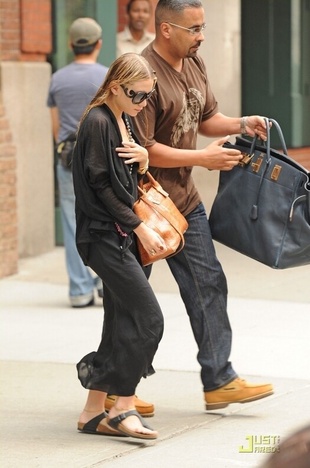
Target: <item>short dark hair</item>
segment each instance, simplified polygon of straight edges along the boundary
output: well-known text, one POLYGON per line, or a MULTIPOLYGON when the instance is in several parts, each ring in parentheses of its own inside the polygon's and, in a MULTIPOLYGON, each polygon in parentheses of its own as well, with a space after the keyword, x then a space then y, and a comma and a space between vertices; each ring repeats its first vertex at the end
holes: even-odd
POLYGON ((202 8, 203 6, 201 0, 159 0, 156 6, 155 17, 155 23, 158 25, 170 18, 171 22, 174 15, 182 14, 184 10, 188 8, 202 8))
POLYGON ((72 45, 72 48, 74 55, 89 55, 94 51, 95 47, 98 43, 98 41, 97 41, 93 44, 84 46, 80 47, 81 46, 76 46, 72 45))
MULTIPOLYGON (((133 3, 138 0, 129 0, 129 2, 127 4, 126 9, 126 13, 129 14, 133 3)), ((149 4, 151 9, 152 6, 150 0, 144 0, 147 1, 149 4)))

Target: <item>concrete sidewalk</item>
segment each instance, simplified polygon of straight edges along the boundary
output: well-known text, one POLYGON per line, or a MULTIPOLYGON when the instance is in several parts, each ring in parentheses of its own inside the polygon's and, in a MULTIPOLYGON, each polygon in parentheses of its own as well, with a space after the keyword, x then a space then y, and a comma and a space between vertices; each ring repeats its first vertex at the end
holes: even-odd
POLYGON ((218 255, 224 267, 230 287, 229 312, 234 337, 231 357, 238 374, 252 381, 271 381, 275 387, 275 395, 246 405, 230 405, 228 409, 205 413, 198 365, 196 361, 197 348, 192 335, 184 307, 165 262, 158 263, 154 268, 151 281, 165 315, 165 333, 155 360, 156 375, 139 383, 138 393, 141 398, 155 403, 156 416, 148 421, 160 434, 160 438, 152 442, 87 435, 76 432, 77 419, 87 394, 77 381, 75 365, 82 355, 96 348, 101 333, 102 309, 98 298, 95 306, 80 310, 68 308, 67 287, 63 248, 57 248, 49 254, 21 261, 19 274, 0 281, 0 310, 1 407, 2 414, 0 463, 3 468, 17 467, 44 468, 136 467, 191 468, 258 467, 267 456, 264 452, 276 449, 280 440, 298 428, 310 422, 310 338, 310 267, 305 267, 282 271, 274 271, 223 247, 218 245, 218 255))

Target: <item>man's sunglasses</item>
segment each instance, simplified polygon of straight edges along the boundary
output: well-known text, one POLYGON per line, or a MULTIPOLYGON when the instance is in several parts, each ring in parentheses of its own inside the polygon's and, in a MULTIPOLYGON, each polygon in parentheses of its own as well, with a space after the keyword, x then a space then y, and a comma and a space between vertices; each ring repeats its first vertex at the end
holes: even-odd
POLYGON ((123 85, 121 85, 121 86, 124 91, 125 95, 131 99, 134 105, 135 104, 139 104, 143 102, 144 100, 148 100, 151 96, 155 90, 155 87, 148 93, 141 91, 136 92, 132 90, 128 90, 128 88, 123 85))

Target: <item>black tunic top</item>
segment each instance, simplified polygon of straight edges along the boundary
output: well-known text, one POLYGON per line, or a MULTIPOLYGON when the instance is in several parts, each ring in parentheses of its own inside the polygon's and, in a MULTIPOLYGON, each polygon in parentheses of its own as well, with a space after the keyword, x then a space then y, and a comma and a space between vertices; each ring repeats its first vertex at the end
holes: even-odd
MULTIPOLYGON (((91 233, 95 231, 114 230, 116 222, 125 233, 130 234, 141 222, 132 209, 133 205, 137 198, 137 175, 138 163, 133 164, 131 175, 129 166, 124 163, 124 159, 119 157, 115 150, 116 147, 122 146, 122 137, 115 116, 106 104, 102 106, 93 108, 86 117, 80 127, 74 152, 73 163, 73 179, 76 198, 76 239, 77 245, 92 242, 97 239, 91 233)), ((132 132, 133 138, 138 141, 136 135, 132 132)))

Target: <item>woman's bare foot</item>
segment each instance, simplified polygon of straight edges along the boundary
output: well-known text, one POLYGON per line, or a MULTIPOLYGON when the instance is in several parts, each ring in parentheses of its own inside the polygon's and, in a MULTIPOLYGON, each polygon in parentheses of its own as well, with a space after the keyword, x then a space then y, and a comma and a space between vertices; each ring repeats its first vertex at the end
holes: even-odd
POLYGON ((109 412, 108 424, 115 429, 117 429, 127 435, 130 436, 139 438, 139 435, 146 436, 141 438, 150 438, 154 439, 158 437, 158 432, 153 430, 149 428, 141 417, 136 411, 135 407, 123 408, 119 408, 114 405, 109 412), (135 411, 136 414, 131 414, 116 422, 112 420, 118 416, 123 415, 131 411, 135 411))
POLYGON ((97 416, 105 411, 105 400, 107 394, 99 391, 89 390, 88 397, 85 406, 79 418, 79 423, 85 424, 97 416))
POLYGON ((85 424, 97 416, 105 411, 106 410, 102 409, 97 411, 88 411, 84 409, 80 415, 79 419, 79 423, 84 424, 85 424))

